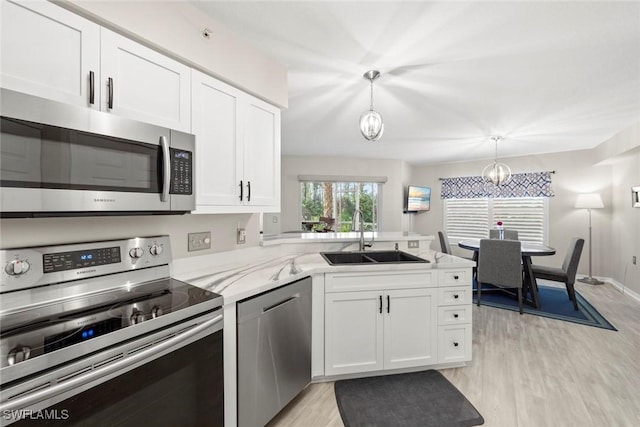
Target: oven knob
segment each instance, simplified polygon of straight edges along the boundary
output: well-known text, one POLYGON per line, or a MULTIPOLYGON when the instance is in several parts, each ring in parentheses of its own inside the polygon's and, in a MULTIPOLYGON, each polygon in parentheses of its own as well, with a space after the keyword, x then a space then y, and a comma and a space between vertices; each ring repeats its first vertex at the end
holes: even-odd
POLYGON ((135 247, 137 248, 132 248, 129 252, 130 257, 134 259, 137 259, 141 257, 144 253, 143 249, 139 247, 135 247))
POLYGON ((143 322, 144 320, 144 314, 140 311, 137 311, 133 312, 130 318, 130 321, 132 325, 138 324, 143 322))
POLYGON ((6 273, 12 276, 17 276, 21 275, 25 273, 30 269, 30 265, 27 261, 21 260, 13 260, 6 265, 5 270, 6 273))
POLYGON ((150 248, 150 253, 153 255, 160 255, 163 251, 163 247, 160 245, 152 245, 150 248))
POLYGON ((162 308, 159 306, 154 306, 151 310, 151 314, 152 318, 156 318, 164 314, 162 308))
POLYGON ((22 346, 18 345, 9 352, 7 359, 9 365, 13 365, 29 359, 30 355, 30 348, 26 346, 22 346))

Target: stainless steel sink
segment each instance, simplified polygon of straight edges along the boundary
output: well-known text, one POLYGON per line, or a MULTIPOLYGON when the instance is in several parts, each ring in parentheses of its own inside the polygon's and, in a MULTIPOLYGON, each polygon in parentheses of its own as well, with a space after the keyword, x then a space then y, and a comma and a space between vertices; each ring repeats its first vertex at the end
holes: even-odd
POLYGON ((393 250, 387 251, 338 252, 320 252, 321 256, 331 265, 356 264, 376 264, 399 263, 428 263, 429 261, 411 254, 405 252, 393 250))

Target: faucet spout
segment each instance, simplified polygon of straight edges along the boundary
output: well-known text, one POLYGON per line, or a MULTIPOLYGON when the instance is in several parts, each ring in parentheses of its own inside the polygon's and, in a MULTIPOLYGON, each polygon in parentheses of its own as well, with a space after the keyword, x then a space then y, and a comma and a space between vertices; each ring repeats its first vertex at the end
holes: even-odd
POLYGON ((356 217, 359 217, 359 229, 360 233, 359 244, 359 251, 364 251, 366 247, 372 247, 373 243, 373 234, 372 237, 372 242, 365 244, 364 235, 364 215, 360 209, 356 209, 352 217, 352 222, 351 227, 352 231, 355 231, 356 217))

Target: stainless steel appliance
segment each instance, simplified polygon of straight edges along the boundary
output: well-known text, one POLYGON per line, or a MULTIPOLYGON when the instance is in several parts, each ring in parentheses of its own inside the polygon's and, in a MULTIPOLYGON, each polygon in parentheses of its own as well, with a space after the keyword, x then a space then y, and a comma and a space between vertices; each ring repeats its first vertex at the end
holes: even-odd
POLYGON ((264 426, 302 390, 311 382, 311 278, 306 278, 238 303, 237 309, 238 323, 237 341, 238 349, 238 427, 264 426))
POLYGON ((0 147, 0 181, 1 213, 3 217, 173 213, 184 213, 195 209, 194 174, 195 136, 188 134, 116 116, 112 114, 60 103, 1 88, 0 99, 1 130, 0 147))
POLYGON ((153 237, 0 251, 1 281, 0 309, 0 424, 41 425, 60 423, 66 425, 223 426, 223 365, 221 296, 176 280, 169 276, 170 241, 168 236, 153 237))

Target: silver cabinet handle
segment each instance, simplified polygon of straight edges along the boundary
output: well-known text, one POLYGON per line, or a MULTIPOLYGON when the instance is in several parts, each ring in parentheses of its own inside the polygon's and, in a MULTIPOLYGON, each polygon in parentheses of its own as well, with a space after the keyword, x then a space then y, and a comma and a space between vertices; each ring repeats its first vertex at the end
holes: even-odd
POLYGON ((167 140, 165 136, 160 136, 160 144, 162 149, 163 161, 163 170, 162 174, 163 178, 161 196, 160 198, 162 202, 167 202, 169 198, 169 192, 171 173, 170 169, 171 163, 169 146, 167 140))
POLYGON ((54 386, 39 390, 33 393, 0 404, 0 412, 15 410, 28 407, 34 404, 54 397, 66 391, 79 387, 99 378, 126 369, 131 366, 179 344, 184 341, 206 330, 223 319, 223 315, 221 314, 179 335, 151 347, 107 365, 101 368, 90 371, 84 375, 80 375, 74 378, 54 386))
POLYGON ((113 109, 114 94, 114 85, 113 80, 110 76, 108 79, 108 107, 109 109, 113 109))

